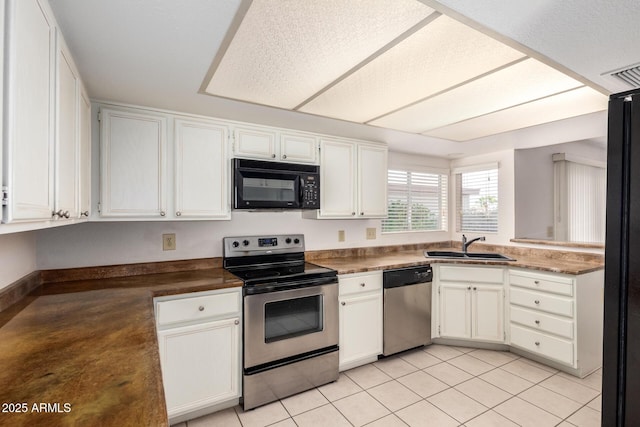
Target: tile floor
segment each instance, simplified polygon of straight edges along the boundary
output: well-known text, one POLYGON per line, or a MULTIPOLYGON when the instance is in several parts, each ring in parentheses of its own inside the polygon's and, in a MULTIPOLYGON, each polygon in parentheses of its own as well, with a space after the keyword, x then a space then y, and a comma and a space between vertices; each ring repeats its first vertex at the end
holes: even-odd
POLYGON ((600 426, 601 386, 601 370, 581 379, 507 352, 493 351, 437 345, 432 346, 404 353, 341 373, 339 381, 245 412, 239 406, 180 424, 181 427, 241 426, 245 427, 368 426, 430 426, 434 427, 535 426, 587 427, 600 426))

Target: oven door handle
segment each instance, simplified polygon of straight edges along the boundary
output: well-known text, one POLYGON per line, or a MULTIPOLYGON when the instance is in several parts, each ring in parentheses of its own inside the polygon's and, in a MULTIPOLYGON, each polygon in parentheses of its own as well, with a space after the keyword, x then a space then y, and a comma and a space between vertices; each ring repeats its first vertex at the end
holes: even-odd
POLYGON ((277 282, 261 284, 256 286, 245 286, 243 289, 245 295, 252 295, 275 292, 280 292, 305 288, 321 286, 325 285, 338 284, 337 277, 333 276, 332 277, 308 279, 277 284, 277 282))

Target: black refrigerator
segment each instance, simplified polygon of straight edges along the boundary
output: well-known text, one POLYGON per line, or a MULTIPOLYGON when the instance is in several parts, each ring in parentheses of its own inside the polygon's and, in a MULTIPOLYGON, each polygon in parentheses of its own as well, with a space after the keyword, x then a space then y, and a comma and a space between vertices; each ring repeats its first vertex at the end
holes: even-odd
POLYGON ((640 426, 640 89, 632 91, 611 95, 609 103, 608 130, 606 245, 605 252, 604 322, 602 405, 602 426, 640 426))

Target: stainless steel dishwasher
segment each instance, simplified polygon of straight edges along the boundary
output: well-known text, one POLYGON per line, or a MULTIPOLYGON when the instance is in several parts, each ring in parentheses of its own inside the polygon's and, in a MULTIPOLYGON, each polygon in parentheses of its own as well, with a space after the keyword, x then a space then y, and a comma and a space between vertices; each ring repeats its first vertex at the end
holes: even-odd
POLYGON ((384 306, 383 337, 383 355, 386 356, 416 347, 431 343, 431 321, 432 279, 433 275, 431 265, 387 270, 383 271, 384 306))

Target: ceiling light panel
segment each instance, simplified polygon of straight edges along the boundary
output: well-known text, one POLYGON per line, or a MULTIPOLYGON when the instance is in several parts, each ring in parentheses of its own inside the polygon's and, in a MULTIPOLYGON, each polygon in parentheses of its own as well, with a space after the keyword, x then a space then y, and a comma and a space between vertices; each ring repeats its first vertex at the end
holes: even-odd
POLYGON ((433 10, 420 2, 412 0, 379 0, 357 1, 331 0, 254 0, 250 7, 206 89, 206 93, 250 102, 292 109, 325 87, 433 12, 433 10))
POLYGON ((417 133, 441 127, 523 103, 582 86, 580 82, 532 58, 528 58, 480 78, 371 122, 373 125, 417 133))
POLYGON ((550 122, 599 111, 607 110, 608 98, 600 93, 588 87, 582 87, 573 90, 528 103, 517 106, 426 132, 424 134, 430 136, 457 141, 465 141, 513 130, 550 122))
POLYGON ((523 57, 523 54, 473 29, 445 16, 440 16, 420 30, 384 53, 302 107, 301 111, 358 122, 365 122, 444 90, 523 57))

